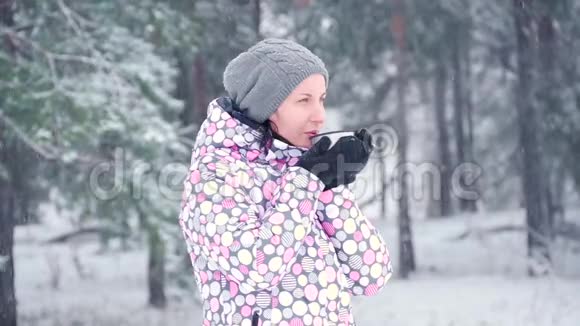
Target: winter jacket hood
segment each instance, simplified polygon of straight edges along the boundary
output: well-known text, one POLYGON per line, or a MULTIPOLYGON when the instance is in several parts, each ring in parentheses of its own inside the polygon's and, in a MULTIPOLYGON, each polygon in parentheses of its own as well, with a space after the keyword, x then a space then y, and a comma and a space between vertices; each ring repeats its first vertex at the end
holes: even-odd
POLYGON ((230 98, 224 96, 216 99, 209 104, 207 112, 207 118, 202 125, 197 137, 193 157, 197 157, 202 156, 209 152, 221 149, 225 149, 237 152, 250 162, 260 162, 262 163, 274 160, 294 165, 298 159, 308 148, 293 146, 273 137, 269 137, 264 124, 260 124, 246 117, 244 113, 234 107, 233 102, 230 98), (262 137, 268 137, 268 141, 262 146, 262 137))

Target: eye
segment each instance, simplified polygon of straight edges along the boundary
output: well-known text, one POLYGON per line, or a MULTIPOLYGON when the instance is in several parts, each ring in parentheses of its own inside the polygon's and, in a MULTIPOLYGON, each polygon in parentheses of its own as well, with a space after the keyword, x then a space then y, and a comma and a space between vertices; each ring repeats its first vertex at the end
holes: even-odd
POLYGON ((308 102, 309 98, 302 98, 304 99, 300 99, 299 102, 308 102))

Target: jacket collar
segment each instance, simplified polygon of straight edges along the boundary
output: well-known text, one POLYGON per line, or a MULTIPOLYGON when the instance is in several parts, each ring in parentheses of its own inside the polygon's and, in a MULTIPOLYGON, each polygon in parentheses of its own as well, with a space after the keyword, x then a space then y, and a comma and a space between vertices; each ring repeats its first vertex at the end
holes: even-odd
POLYGON ((295 146, 273 137, 266 125, 255 121, 246 116, 245 112, 236 107, 231 99, 225 96, 217 98, 210 102, 207 109, 207 117, 203 123, 198 134, 194 150, 199 150, 201 154, 225 148, 238 152, 249 161, 257 161, 281 164, 295 165, 302 154, 309 149, 302 147, 295 146))

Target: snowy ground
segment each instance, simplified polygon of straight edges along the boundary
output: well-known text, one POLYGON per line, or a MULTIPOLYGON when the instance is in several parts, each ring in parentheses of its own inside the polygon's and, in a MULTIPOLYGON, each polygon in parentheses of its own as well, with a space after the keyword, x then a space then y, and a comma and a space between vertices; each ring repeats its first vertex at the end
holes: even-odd
MULTIPOLYGON (((519 230, 496 233, 477 232, 499 225, 522 225, 522 211, 504 213, 457 217, 443 221, 419 221, 413 224, 419 272, 409 280, 391 279, 387 287, 376 297, 355 297, 353 301, 355 317, 359 325, 420 326, 497 326, 537 325, 580 326, 580 242, 559 242, 554 249, 557 253, 555 275, 541 279, 530 279, 525 276, 525 237, 519 230), (455 238, 470 229, 471 235, 459 241, 455 238)), ((21 325, 79 326, 84 325, 201 325, 200 310, 195 302, 170 295, 170 306, 164 311, 146 308, 145 276, 146 256, 144 251, 119 252, 99 254, 95 240, 87 239, 83 244, 47 245, 41 241, 62 231, 64 225, 54 224, 17 227, 15 252, 17 294, 21 325), (83 278, 75 267, 75 254, 83 268, 83 278)), ((395 266, 397 266, 396 229, 391 221, 383 222, 375 221, 388 243, 395 266)))

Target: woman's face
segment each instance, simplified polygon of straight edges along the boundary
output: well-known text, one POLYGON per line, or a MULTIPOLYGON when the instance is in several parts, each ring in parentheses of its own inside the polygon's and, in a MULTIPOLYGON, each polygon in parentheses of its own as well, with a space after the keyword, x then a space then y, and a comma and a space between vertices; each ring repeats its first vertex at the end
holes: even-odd
POLYGON ((326 96, 326 85, 324 76, 321 74, 314 74, 302 81, 285 100, 279 107, 269 120, 274 123, 274 130, 280 135, 296 146, 309 148, 312 144, 310 138, 320 131, 324 125, 325 115, 324 101, 326 96))

